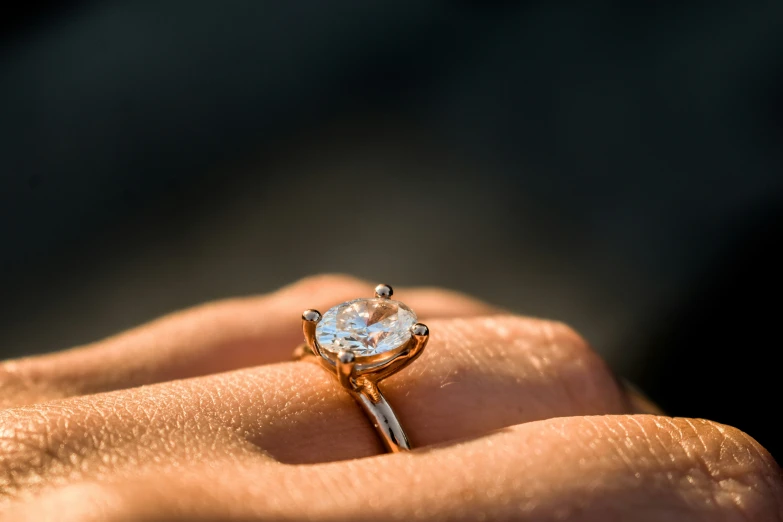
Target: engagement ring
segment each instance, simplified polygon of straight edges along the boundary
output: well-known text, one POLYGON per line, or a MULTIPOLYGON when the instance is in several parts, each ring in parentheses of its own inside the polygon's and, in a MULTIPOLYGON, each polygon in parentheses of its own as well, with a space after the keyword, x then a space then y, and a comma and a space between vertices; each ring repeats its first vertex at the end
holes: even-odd
POLYGON ((351 395, 361 407, 372 423, 388 452, 398 452, 410 449, 410 444, 399 421, 378 387, 379 382, 409 365, 422 353, 429 338, 429 331, 426 325, 417 322, 416 314, 403 303, 391 299, 393 291, 390 285, 380 284, 375 289, 375 297, 348 301, 331 308, 323 316, 316 310, 306 310, 302 315, 305 344, 297 348, 295 358, 299 359, 313 357, 326 369, 336 375, 338 381, 351 395))

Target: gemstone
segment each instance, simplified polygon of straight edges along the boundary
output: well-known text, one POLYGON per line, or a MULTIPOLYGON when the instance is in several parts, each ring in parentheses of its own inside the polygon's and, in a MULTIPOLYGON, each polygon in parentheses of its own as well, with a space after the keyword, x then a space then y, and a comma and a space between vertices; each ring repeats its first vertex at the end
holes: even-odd
POLYGON ((352 352, 357 356, 369 356, 381 354, 400 347, 411 339, 411 327, 416 324, 417 318, 414 312, 401 302, 382 298, 369 298, 349 301, 329 309, 323 316, 316 328, 316 339, 321 348, 335 354, 343 350, 352 352))

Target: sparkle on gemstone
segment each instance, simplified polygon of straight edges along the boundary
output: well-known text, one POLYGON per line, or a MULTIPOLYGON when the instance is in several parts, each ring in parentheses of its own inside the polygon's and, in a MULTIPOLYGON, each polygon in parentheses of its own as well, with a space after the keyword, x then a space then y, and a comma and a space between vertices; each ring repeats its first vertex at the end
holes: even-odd
POLYGON ((357 356, 371 356, 387 352, 403 346, 411 338, 411 327, 418 321, 415 313, 402 303, 394 300, 379 298, 367 298, 345 302, 330 309, 325 313, 316 328, 316 338, 322 349, 335 353, 345 350, 352 352, 357 356))

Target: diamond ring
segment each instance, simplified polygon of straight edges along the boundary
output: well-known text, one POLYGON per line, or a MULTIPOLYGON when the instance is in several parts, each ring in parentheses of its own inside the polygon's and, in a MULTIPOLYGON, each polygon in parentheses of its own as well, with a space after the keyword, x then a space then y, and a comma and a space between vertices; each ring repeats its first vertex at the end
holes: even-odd
POLYGON ((426 325, 417 322, 416 314, 403 303, 391 299, 393 292, 391 285, 380 284, 375 289, 375 297, 348 301, 331 308, 323 316, 316 310, 307 310, 302 314, 304 336, 306 343, 298 347, 293 356, 298 359, 311 358, 336 375, 338 382, 359 404, 372 423, 388 452, 396 452, 410 450, 410 444, 399 421, 378 387, 379 382, 406 367, 423 352, 429 337, 429 331, 426 325))

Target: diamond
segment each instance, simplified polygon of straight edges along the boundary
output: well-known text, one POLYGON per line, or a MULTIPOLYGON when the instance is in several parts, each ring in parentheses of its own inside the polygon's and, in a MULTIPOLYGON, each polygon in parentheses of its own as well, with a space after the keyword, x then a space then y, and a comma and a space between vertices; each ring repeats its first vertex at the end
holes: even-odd
POLYGON ((321 348, 335 354, 343 350, 352 352, 357 356, 369 356, 381 354, 400 347, 411 339, 411 327, 416 324, 417 318, 414 312, 401 302, 383 298, 370 298, 349 301, 329 309, 323 316, 316 328, 316 339, 321 348))

